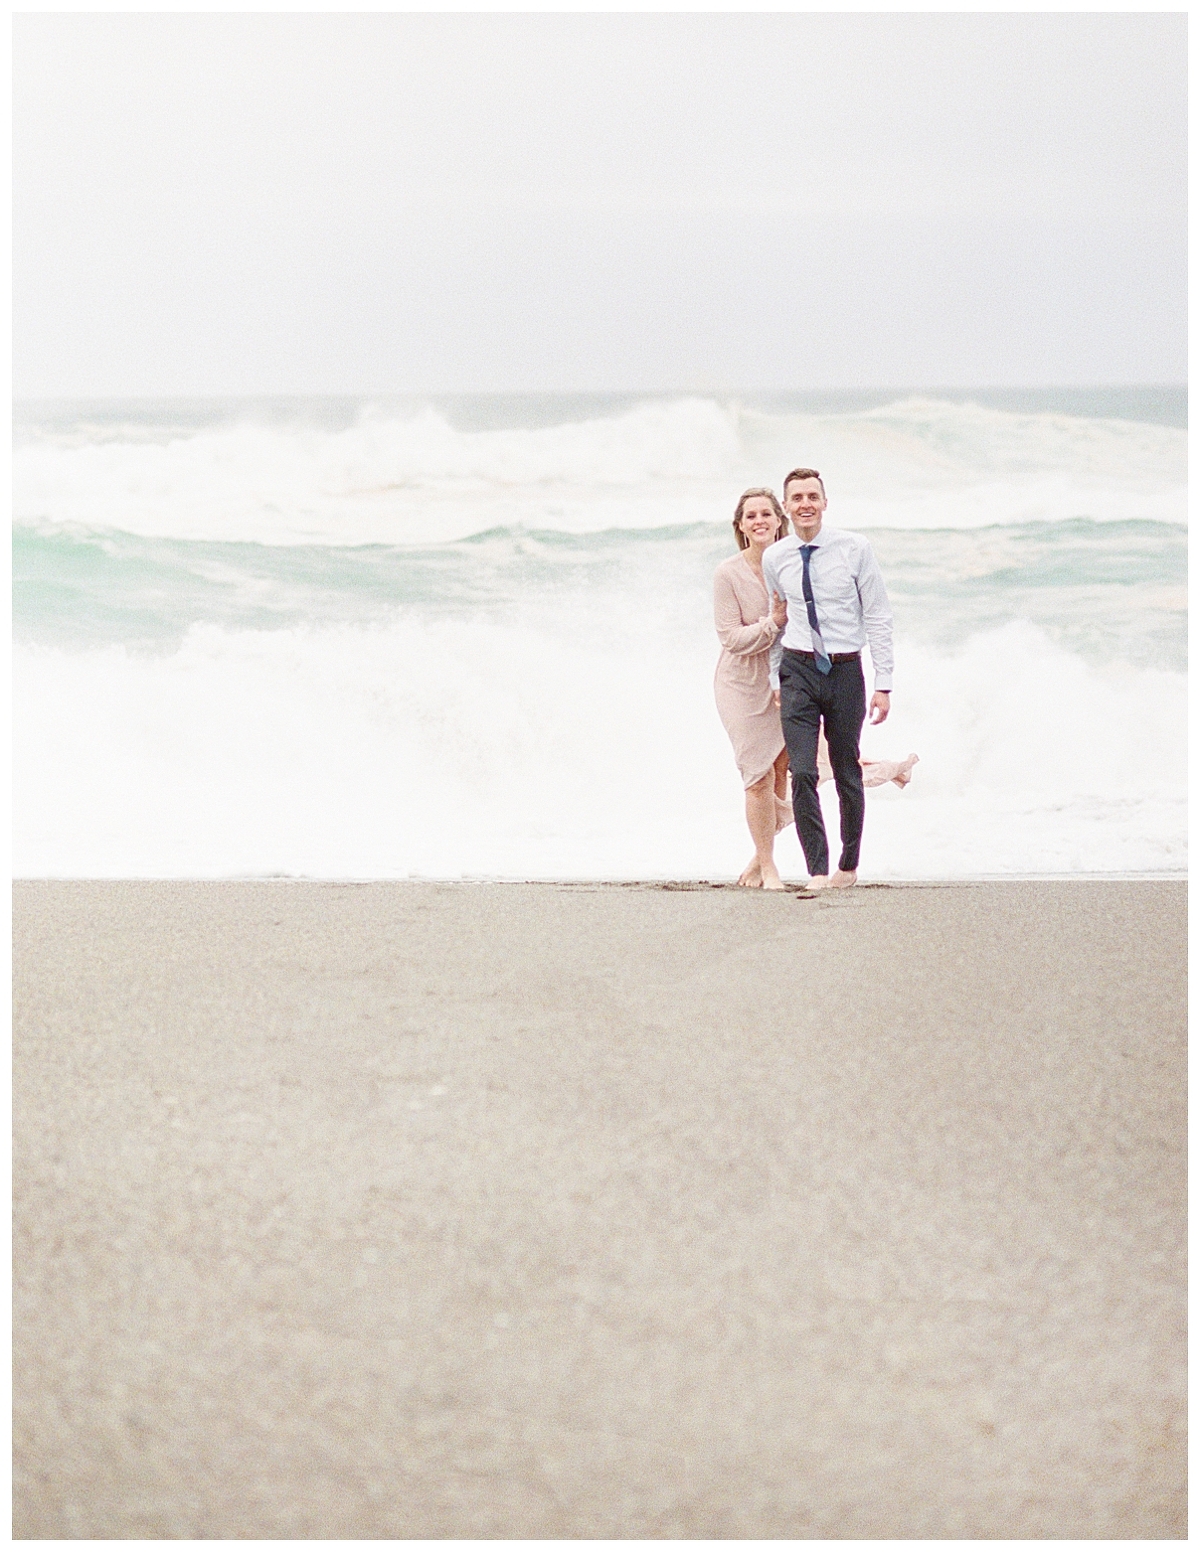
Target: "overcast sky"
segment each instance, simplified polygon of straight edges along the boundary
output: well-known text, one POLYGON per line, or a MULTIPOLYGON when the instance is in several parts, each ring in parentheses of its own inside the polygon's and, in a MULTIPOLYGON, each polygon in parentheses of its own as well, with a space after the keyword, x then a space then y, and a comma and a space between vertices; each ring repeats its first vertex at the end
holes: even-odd
POLYGON ((1020 385, 1183 381, 1185 18, 1175 14, 443 15, 438 14, 31 14, 15 18, 15 376, 18 396, 1020 385))

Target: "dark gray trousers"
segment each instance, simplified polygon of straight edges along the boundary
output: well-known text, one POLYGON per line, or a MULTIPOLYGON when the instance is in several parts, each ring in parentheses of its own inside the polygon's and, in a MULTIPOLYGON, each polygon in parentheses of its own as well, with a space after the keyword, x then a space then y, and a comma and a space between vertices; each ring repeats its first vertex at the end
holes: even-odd
POLYGON ((864 786, 859 758, 859 742, 866 711, 865 686, 860 658, 833 664, 827 676, 795 652, 784 649, 780 668, 781 718, 791 771, 795 823, 810 875, 823 875, 829 873, 829 849, 818 793, 817 747, 820 727, 823 719, 839 802, 842 848, 839 868, 848 871, 857 869, 865 810, 864 786))

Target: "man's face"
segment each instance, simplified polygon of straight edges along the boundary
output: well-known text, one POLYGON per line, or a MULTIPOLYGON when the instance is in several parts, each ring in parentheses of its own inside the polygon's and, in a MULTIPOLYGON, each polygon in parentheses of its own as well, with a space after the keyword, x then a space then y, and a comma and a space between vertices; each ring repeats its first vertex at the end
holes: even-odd
POLYGON ((802 538, 811 538, 819 531, 826 506, 826 501, 819 479, 808 479, 790 481, 785 494, 785 509, 795 528, 802 538))

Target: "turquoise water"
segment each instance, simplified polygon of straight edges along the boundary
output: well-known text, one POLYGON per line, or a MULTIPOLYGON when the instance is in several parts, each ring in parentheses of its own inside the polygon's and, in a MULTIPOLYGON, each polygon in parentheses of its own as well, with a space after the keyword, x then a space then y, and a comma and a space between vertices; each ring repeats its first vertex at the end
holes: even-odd
MULTIPOLYGON (((1180 870, 1185 864, 1186 392, 1172 389, 1044 390, 928 394, 623 395, 173 402, 19 406, 16 423, 14 561, 17 872, 33 876, 722 877, 741 871, 746 843, 736 771, 712 702, 711 572, 734 547, 729 519, 739 492, 803 463, 822 468, 831 499, 828 521, 869 535, 890 591, 896 622, 896 688, 889 722, 863 735, 868 755, 921 754, 911 788, 872 794, 865 868, 877 878, 1180 870)), ((780 843, 785 873, 802 871, 794 836, 780 843)))
MULTIPOLYGON (((467 621, 479 610, 504 619, 540 590, 662 590, 664 610, 684 616, 729 548, 728 529, 708 524, 677 528, 577 535, 499 530, 437 547, 272 545, 155 539, 133 535, 17 530, 14 539, 14 626, 17 640, 75 648, 121 643, 140 650, 174 650, 194 624, 257 630, 336 624, 380 624, 413 613, 467 621)), ((1075 520, 960 531, 869 530, 884 569, 899 631, 953 650, 975 633, 1017 618, 1032 621, 1057 642, 1100 664, 1113 660, 1182 671, 1186 664, 1186 531, 1176 524, 1075 520)))

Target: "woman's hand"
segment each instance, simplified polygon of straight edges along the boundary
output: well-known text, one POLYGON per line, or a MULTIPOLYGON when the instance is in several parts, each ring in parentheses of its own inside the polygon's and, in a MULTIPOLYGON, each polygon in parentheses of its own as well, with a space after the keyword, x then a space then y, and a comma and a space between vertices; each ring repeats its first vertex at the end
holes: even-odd
POLYGON ((772 591, 771 619, 778 628, 782 628, 786 624, 787 616, 787 603, 772 591))

